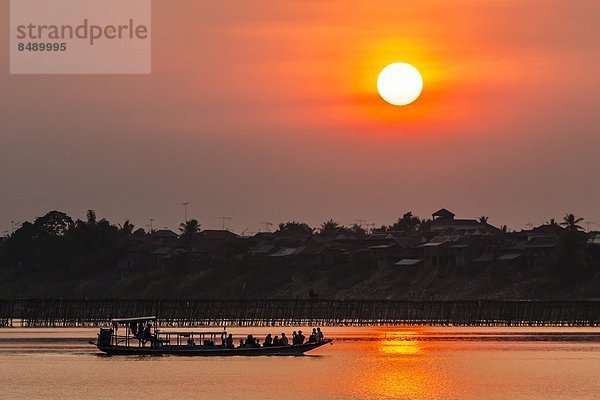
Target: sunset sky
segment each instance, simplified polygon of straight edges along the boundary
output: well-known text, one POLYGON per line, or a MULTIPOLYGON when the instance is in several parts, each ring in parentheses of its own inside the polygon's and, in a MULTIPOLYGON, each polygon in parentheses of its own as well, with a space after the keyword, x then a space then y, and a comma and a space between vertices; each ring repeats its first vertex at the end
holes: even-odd
MULTIPOLYGON (((128 218, 140 228, 154 217, 154 228, 169 227, 174 230, 183 219, 183 202, 189 201, 188 216, 197 218, 204 228, 220 228, 219 216, 233 216, 229 227, 236 231, 259 231, 261 221, 301 220, 315 226, 330 218, 348 225, 361 218, 376 224, 392 223, 408 209, 425 218, 442 206, 465 218, 488 215, 490 223, 520 229, 572 212, 600 225, 600 4, 595 0, 488 0, 350 1, 346 0, 256 1, 154 0, 152 8, 152 75, 82 76, 9 75, 9 37, 0 34, 3 70, 0 76, 0 233, 11 228, 10 221, 30 220, 55 208, 81 219, 88 208, 116 223, 128 218), (384 102, 376 92, 377 75, 384 66, 400 60, 418 67, 424 78, 424 94, 412 105, 397 108, 384 102)), ((0 0, 0 30, 8 32, 9 0, 0 0)))

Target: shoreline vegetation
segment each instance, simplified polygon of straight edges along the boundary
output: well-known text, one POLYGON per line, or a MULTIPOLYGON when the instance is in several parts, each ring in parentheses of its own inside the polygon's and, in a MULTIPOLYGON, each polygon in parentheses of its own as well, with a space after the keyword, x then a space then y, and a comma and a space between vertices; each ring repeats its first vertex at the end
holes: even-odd
POLYGON ((241 236, 226 230, 202 230, 197 220, 191 219, 181 224, 179 231, 137 229, 128 221, 116 225, 105 219, 98 220, 92 209, 85 220, 75 220, 60 211, 52 211, 32 222, 25 222, 10 235, 0 238, 0 297, 123 298, 176 298, 369 299, 412 300, 500 299, 525 300, 583 300, 600 299, 600 232, 583 232, 580 218, 568 213, 559 223, 553 220, 531 229, 514 232, 490 225, 483 216, 478 219, 458 219, 448 210, 440 209, 429 219, 422 219, 408 212, 391 225, 367 229, 359 225, 344 227, 330 219, 315 229, 304 223, 292 221, 280 224, 274 232, 263 232, 250 236, 241 236))

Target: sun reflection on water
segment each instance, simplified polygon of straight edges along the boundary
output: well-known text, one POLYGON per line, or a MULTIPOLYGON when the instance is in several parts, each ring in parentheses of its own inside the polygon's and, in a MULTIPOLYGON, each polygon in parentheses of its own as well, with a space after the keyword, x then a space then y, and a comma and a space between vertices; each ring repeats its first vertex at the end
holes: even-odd
POLYGON ((421 333, 418 329, 412 330, 400 330, 382 332, 376 346, 372 347, 373 355, 373 361, 370 365, 369 377, 363 383, 362 391, 370 398, 387 399, 419 399, 444 397, 443 392, 449 386, 436 365, 436 360, 428 352, 424 342, 418 340, 421 333))
POLYGON ((417 333, 413 331, 401 331, 399 332, 386 333, 380 342, 380 350, 382 353, 402 355, 413 355, 423 352, 420 343, 414 339, 417 333))

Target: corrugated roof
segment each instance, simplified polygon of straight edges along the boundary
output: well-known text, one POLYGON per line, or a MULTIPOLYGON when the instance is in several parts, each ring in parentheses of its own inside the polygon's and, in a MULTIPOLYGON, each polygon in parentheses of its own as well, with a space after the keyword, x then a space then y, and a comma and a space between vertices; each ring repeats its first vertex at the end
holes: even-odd
POLYGON ((377 245, 375 246, 371 246, 368 248, 373 249, 387 249, 393 247, 390 245, 377 245))
POLYGON ((505 254, 498 257, 497 259, 500 260, 513 260, 519 258, 521 255, 521 253, 508 253, 510 254, 505 254))
POLYGON ((477 262, 488 262, 494 260, 494 258, 495 258, 493 253, 485 253, 483 254, 474 261, 477 262))
POLYGON ((407 259, 402 259, 395 263, 394 265, 399 266, 413 266, 418 264, 423 260, 419 259, 413 259, 405 258, 407 259))
POLYGON ((292 248, 283 248, 279 250, 279 251, 275 253, 270 255, 270 257, 285 257, 295 255, 297 255, 303 252, 305 248, 304 246, 300 246, 302 247, 292 248))
POLYGON ((260 245, 253 250, 252 253, 257 254, 266 254, 272 251, 275 247, 273 244, 262 244, 264 245, 260 245))

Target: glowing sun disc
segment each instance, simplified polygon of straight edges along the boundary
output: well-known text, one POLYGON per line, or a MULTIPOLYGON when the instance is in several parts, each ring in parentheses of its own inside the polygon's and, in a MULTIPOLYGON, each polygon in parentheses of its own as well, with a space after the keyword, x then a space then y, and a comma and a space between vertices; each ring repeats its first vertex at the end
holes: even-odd
POLYGON ((423 87, 423 80, 421 75, 415 67, 406 63, 398 62, 387 65, 379 74, 377 82, 377 88, 380 95, 385 101, 393 105, 402 106, 407 105, 415 101, 421 94, 423 87))

